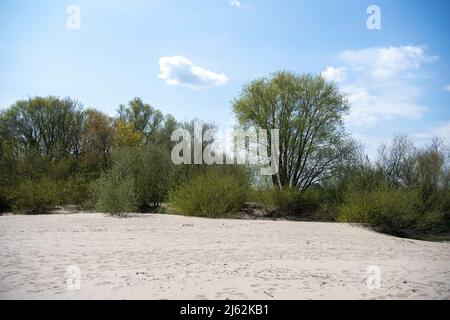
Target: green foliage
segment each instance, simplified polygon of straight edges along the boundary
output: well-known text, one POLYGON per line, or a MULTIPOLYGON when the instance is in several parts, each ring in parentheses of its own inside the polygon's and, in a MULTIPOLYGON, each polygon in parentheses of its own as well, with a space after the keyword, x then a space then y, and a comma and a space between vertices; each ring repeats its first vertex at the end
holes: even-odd
POLYGON ((240 94, 233 102, 233 109, 241 127, 254 127, 279 130, 279 172, 273 176, 274 184, 287 188, 296 188, 302 191, 319 182, 339 163, 349 155, 354 144, 348 139, 344 129, 342 119, 349 108, 346 98, 335 83, 326 81, 323 77, 306 74, 299 75, 291 72, 281 71, 273 74, 269 77, 255 80, 244 87, 240 94))
POLYGON ((60 194, 60 185, 54 181, 47 178, 43 178, 38 180, 25 180, 21 182, 9 191, 9 196, 13 205, 13 210, 21 212, 36 214, 43 214, 48 212, 53 207, 59 204, 60 194))
POLYGON ((7 199, 5 191, 1 186, 0 188, 0 213, 3 212, 7 211, 10 208, 10 204, 8 200, 7 199))
POLYGON ((362 159, 351 166, 344 168, 323 184, 324 192, 324 200, 319 211, 323 212, 339 221, 363 223, 378 231, 400 236, 415 237, 422 237, 427 234, 448 233, 450 229, 449 202, 450 196, 448 168, 445 163, 445 153, 437 147, 436 142, 426 148, 418 150, 404 137, 396 137, 390 147, 384 146, 380 149, 380 159, 374 166, 367 159, 362 159))
POLYGON ((171 186, 173 173, 173 166, 168 152, 160 147, 151 145, 141 147, 125 149, 119 151, 114 155, 113 164, 113 169, 118 171, 123 176, 131 178, 133 182, 133 189, 136 196, 138 208, 141 210, 154 209, 167 199, 168 193, 171 186))
POLYGON ((416 223, 414 227, 414 233, 409 234, 412 236, 418 235, 422 238, 438 235, 450 235, 450 217, 443 212, 437 212, 429 211, 422 214, 417 217, 416 223))
POLYGON ((44 98, 37 97, 26 100, 17 101, 15 104, 5 111, 2 117, 2 126, 7 133, 8 137, 13 143, 17 149, 24 153, 37 152, 52 159, 56 159, 72 154, 78 153, 80 146, 80 139, 84 115, 81 110, 81 105, 77 102, 69 98, 61 99, 52 96, 44 98))
POLYGON ((70 177, 62 183, 61 190, 60 203, 65 204, 77 205, 81 205, 86 202, 86 201, 90 196, 90 183, 89 178, 85 176, 80 174, 73 175, 75 176, 70 177))
POLYGON ((123 176, 121 172, 117 169, 113 169, 106 173, 96 182, 95 186, 97 194, 95 208, 99 212, 109 213, 113 215, 122 215, 128 213, 137 211, 137 197, 134 191, 134 179, 130 176, 123 176))
POLYGON ((448 217, 442 212, 423 210, 424 206, 421 200, 420 190, 414 190, 403 188, 392 188, 386 183, 368 191, 354 188, 349 188, 344 194, 343 202, 337 208, 338 213, 337 220, 341 222, 353 222, 366 224, 375 230, 393 235, 405 237, 420 237, 423 235, 449 232, 450 228, 448 217))
MULTIPOLYGON (((10 206, 9 202, 7 199, 6 193, 6 189, 8 186, 8 181, 9 175, 11 171, 8 164, 10 164, 13 162, 6 159, 5 160, 5 155, 3 143, 2 134, 0 130, 0 212, 3 212, 8 210, 10 206)), ((0 121, 1 119, 1 113, 0 115, 0 121)))
POLYGON ((103 172, 111 167, 111 155, 114 150, 114 139, 118 137, 125 141, 124 145, 136 145, 135 150, 146 144, 153 143, 161 144, 166 153, 153 149, 147 152, 133 152, 134 157, 124 157, 122 169, 128 165, 126 172, 122 170, 121 174, 129 180, 133 180, 133 191, 136 195, 138 208, 150 207, 158 204, 167 197, 172 164, 168 155, 170 144, 171 129, 177 126, 175 119, 169 116, 165 120, 160 111, 145 104, 139 99, 132 100, 128 107, 120 108, 118 117, 112 118, 98 111, 90 109, 84 110, 79 103, 68 98, 63 99, 55 97, 35 97, 28 100, 18 101, 8 109, 0 112, 0 210, 7 210, 11 207, 36 211, 33 204, 27 205, 23 199, 27 196, 39 199, 38 194, 29 192, 25 196, 20 196, 20 190, 28 188, 30 183, 38 184, 42 181, 56 181, 59 187, 58 192, 48 196, 56 199, 48 203, 81 205, 85 208, 92 208, 97 201, 97 192, 92 192, 91 188, 92 182, 99 178, 103 172))
POLYGON ((219 168, 209 168, 198 174, 195 174, 186 182, 170 193, 170 205, 180 214, 192 215, 206 217, 219 217, 238 212, 248 197, 249 193, 249 182, 247 173, 239 169, 227 169, 219 170, 219 168))
MULTIPOLYGON (((319 76, 296 74, 282 71, 265 78, 256 80, 247 85, 233 102, 233 108, 241 127, 256 126, 267 129, 280 129, 279 174, 266 178, 255 175, 250 179, 249 169, 233 166, 210 166, 204 165, 174 166, 169 158, 172 147, 171 134, 177 128, 184 128, 193 133, 194 122, 179 123, 171 116, 166 116, 138 98, 119 108, 117 117, 110 117, 98 111, 84 110, 78 102, 69 98, 39 97, 18 101, 0 113, 0 211, 13 210, 29 213, 44 213, 58 205, 72 204, 115 214, 148 209, 164 212, 166 207, 160 205, 170 198, 172 208, 184 214, 216 217, 239 211, 245 201, 250 200, 261 204, 268 210, 274 213, 319 219, 364 223, 379 231, 402 236, 418 237, 450 234, 450 159, 448 151, 437 138, 424 148, 416 148, 406 136, 398 136, 388 145, 381 146, 379 160, 374 163, 368 160, 345 133, 342 117, 348 110, 348 103, 338 87, 319 76), (264 185, 267 181, 268 186, 250 192, 250 184, 264 185)), ((215 126, 205 123, 201 131, 215 126)), ((211 142, 202 140, 203 147, 211 142)))
POLYGON ((345 193, 343 203, 339 207, 338 221, 364 223, 379 231, 400 236, 407 236, 413 229, 418 217, 420 203, 417 191, 405 190, 392 190, 385 186, 382 186, 377 189, 366 192, 362 191, 350 190, 345 193))
POLYGON ((109 167, 110 161, 110 151, 112 147, 114 136, 114 127, 112 119, 99 111, 91 109, 84 111, 85 118, 81 138, 81 142, 80 167, 94 171, 105 170, 109 167))
POLYGON ((319 207, 320 201, 320 189, 317 187, 313 187, 301 192, 298 189, 288 188, 281 189, 273 187, 269 188, 257 189, 252 191, 252 201, 261 205, 268 211, 281 215, 294 215, 300 217, 303 215, 312 213, 319 207))
POLYGON ((133 131, 136 132, 141 142, 146 145, 154 143, 158 134, 161 129, 162 123, 164 118, 162 113, 148 104, 144 103, 142 99, 138 98, 135 98, 129 102, 127 106, 120 105, 118 110, 119 116, 119 121, 126 124, 130 124, 133 131))

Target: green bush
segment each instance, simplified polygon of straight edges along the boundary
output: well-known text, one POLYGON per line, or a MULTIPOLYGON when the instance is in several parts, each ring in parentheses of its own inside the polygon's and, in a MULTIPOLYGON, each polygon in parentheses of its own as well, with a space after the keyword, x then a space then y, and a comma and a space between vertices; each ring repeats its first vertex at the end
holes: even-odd
POLYGON ((61 197, 60 202, 63 204, 78 205, 82 205, 90 196, 90 183, 87 177, 80 174, 71 177, 62 183, 61 192, 61 197))
POLYGON ((104 212, 116 215, 122 215, 126 213, 135 212, 137 208, 137 197, 134 191, 134 182, 132 178, 128 176, 124 176, 117 170, 114 169, 106 173, 95 183, 96 193, 96 198, 95 209, 100 212, 104 212))
POLYGON ((170 193, 170 205, 177 213, 207 217, 218 217, 237 212, 241 209, 249 194, 249 186, 248 177, 245 172, 229 170, 224 168, 223 172, 216 168, 209 168, 204 171, 192 176, 188 181, 181 185, 174 191, 170 193))
POLYGON ((387 187, 381 187, 377 189, 365 192, 349 190, 345 193, 343 202, 338 208, 339 213, 337 217, 338 221, 345 222, 354 222, 367 224, 375 230, 399 236, 407 236, 414 230, 419 214, 420 200, 417 192, 409 190, 403 189, 394 190, 387 187))
POLYGON ((8 201, 6 196, 5 191, 0 188, 0 212, 4 212, 8 210, 10 207, 10 205, 8 201))
POLYGON ((43 178, 38 180, 27 180, 21 181, 17 186, 10 188, 9 196, 13 205, 12 206, 13 210, 18 211, 23 211, 27 213, 38 214, 46 213, 53 207, 59 204, 60 194, 60 185, 54 181, 47 178, 43 178))
POLYGON ((125 149, 116 152, 113 159, 113 169, 118 171, 122 176, 129 177, 134 182, 133 189, 136 197, 138 208, 143 211, 150 208, 153 209, 159 206, 159 204, 167 200, 169 190, 172 182, 173 168, 169 153, 160 147, 151 145, 147 146, 125 149))
POLYGON ((252 192, 252 201, 253 201, 261 205, 267 210, 279 214, 286 214, 299 215, 313 211, 318 208, 320 201, 320 194, 318 188, 312 187, 303 192, 297 190, 292 188, 281 189, 273 187, 269 189, 257 189, 252 192))
POLYGON ((445 213, 441 212, 426 212, 420 215, 417 219, 414 229, 414 234, 421 236, 436 235, 449 233, 450 229, 450 220, 445 213))
POLYGON ((450 232, 449 217, 445 215, 448 210, 448 196, 446 183, 435 183, 441 187, 436 187, 429 195, 425 194, 422 184, 407 186, 395 186, 385 174, 386 170, 365 165, 355 170, 349 171, 346 179, 347 183, 337 196, 330 197, 331 201, 325 201, 321 207, 329 211, 328 213, 336 217, 336 221, 361 223, 366 224, 375 230, 397 236, 419 238, 423 235, 450 232))
MULTIPOLYGON (((115 214, 119 214, 127 212, 143 211, 150 208, 155 209, 161 203, 167 199, 168 193, 171 183, 173 166, 168 152, 157 146, 146 146, 123 149, 116 151, 113 157, 112 168, 104 174, 94 186, 95 210, 115 214)), ((88 209, 91 205, 90 201, 85 201, 82 206, 88 209)))

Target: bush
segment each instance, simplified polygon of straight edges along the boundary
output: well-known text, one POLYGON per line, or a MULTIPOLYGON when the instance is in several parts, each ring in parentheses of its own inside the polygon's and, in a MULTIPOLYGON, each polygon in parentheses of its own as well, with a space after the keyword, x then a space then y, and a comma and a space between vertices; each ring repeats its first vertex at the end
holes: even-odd
POLYGON ((136 198, 138 209, 145 210, 149 208, 153 209, 159 206, 159 204, 167 200, 169 189, 172 183, 173 165, 168 152, 160 147, 151 145, 149 146, 132 148, 120 150, 114 155, 113 162, 113 170, 117 170, 122 176, 130 178, 133 183, 133 190, 136 198))
POLYGON ((375 230, 399 236, 407 236, 413 232, 419 216, 419 210, 420 204, 418 192, 404 189, 393 190, 386 187, 380 187, 378 189, 366 192, 356 192, 352 190, 348 190, 345 194, 343 203, 338 208, 339 213, 337 217, 338 221, 345 222, 354 222, 367 224, 375 230))
POLYGON ((13 211, 25 211, 26 213, 41 214, 46 213, 53 207, 59 204, 60 192, 60 186, 54 181, 47 178, 43 178, 38 180, 26 180, 22 181, 16 186, 10 189, 9 195, 11 199, 13 211))
POLYGON ((3 212, 7 211, 10 207, 10 205, 6 197, 6 195, 4 191, 0 188, 0 213, 3 212))
POLYGON ((60 202, 63 204, 78 205, 82 205, 90 196, 90 183, 88 180, 88 178, 80 174, 71 177, 64 181, 61 190, 62 192, 60 202))
POLYGON ((269 189, 259 189, 252 192, 252 200, 261 205, 267 210, 279 214, 288 214, 299 215, 312 212, 318 208, 320 201, 319 189, 312 187, 303 192, 297 190, 292 188, 281 189, 273 187, 269 189))
MULTIPOLYGON (((118 151, 114 154, 113 159, 112 169, 103 175, 95 186, 96 199, 95 210, 116 214, 128 212, 142 211, 156 208, 159 204, 167 199, 169 188, 171 183, 172 171, 173 167, 168 152, 156 146, 146 146, 122 149, 118 151)), ((83 205, 89 207, 89 200, 83 205)))
POLYGON ((450 220, 445 213, 439 212, 426 212, 418 217, 416 224, 414 228, 414 234, 418 235, 421 237, 425 236, 427 237, 430 235, 448 234, 450 227, 450 220))
POLYGON ((100 212, 110 213, 114 215, 120 215, 131 212, 135 212, 137 208, 137 197, 134 191, 134 182, 132 178, 128 176, 124 176, 117 170, 114 169, 109 172, 104 174, 95 184, 95 187, 97 191, 95 209, 100 212))
POLYGON ((249 191, 249 183, 247 174, 239 170, 234 171, 226 169, 222 171, 217 168, 209 168, 204 171, 196 175, 192 176, 190 180, 180 186, 174 191, 170 193, 170 204, 178 213, 207 217, 218 217, 237 212, 241 209, 248 197, 249 191))

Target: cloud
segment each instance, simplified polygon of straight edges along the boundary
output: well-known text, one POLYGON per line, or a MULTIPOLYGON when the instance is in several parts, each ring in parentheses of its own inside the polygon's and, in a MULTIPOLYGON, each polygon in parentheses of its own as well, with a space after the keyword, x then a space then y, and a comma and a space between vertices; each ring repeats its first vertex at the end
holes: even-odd
POLYGON ((442 123, 432 129, 431 131, 433 135, 447 140, 447 142, 450 138, 450 121, 448 121, 443 123, 442 123))
POLYGON ((377 80, 383 80, 395 78, 400 76, 413 77, 415 72, 419 70, 422 64, 435 61, 439 57, 426 54, 427 46, 418 46, 408 45, 406 46, 379 48, 377 47, 364 49, 359 51, 349 50, 345 51, 340 54, 341 59, 356 70, 364 71, 370 76, 377 80))
POLYGON ((230 0, 229 3, 230 6, 239 8, 239 6, 240 8, 242 4, 241 3, 239 0, 230 0))
POLYGON ((445 86, 444 89, 445 91, 449 91, 450 93, 450 84, 449 84, 445 86))
POLYGON ((434 137, 438 137, 443 139, 445 143, 450 143, 450 120, 447 121, 439 123, 430 128, 428 131, 416 133, 413 137, 421 139, 426 139, 428 140, 434 137))
POLYGON ((337 67, 339 68, 332 67, 328 67, 326 70, 322 71, 321 75, 328 80, 338 82, 343 82, 347 77, 346 68, 344 67, 337 67))
POLYGON ((159 60, 160 72, 158 77, 163 80, 169 85, 175 85, 188 87, 192 89, 196 89, 222 85, 228 82, 229 78, 225 75, 214 72, 195 65, 187 58, 180 56, 172 56, 170 57, 161 57, 159 60))
POLYGON ((350 114, 345 118, 350 125, 357 126, 372 127, 378 124, 380 120, 389 120, 398 118, 409 119, 420 119, 426 110, 426 108, 416 103, 407 97, 399 95, 393 95, 390 93, 384 93, 373 94, 366 88, 353 85, 349 85, 344 88, 348 96, 348 100, 351 106, 350 114))
POLYGON ((339 82, 341 89, 346 93, 351 106, 350 113, 346 118, 346 122, 349 126, 357 128, 372 127, 376 126, 385 120, 402 119, 414 120, 421 119, 427 108, 420 103, 423 91, 419 81, 424 78, 423 65, 435 61, 438 57, 429 55, 425 46, 409 46, 404 46, 380 48, 368 48, 360 50, 347 50, 338 55, 341 67, 329 67, 321 73, 328 79, 339 82))

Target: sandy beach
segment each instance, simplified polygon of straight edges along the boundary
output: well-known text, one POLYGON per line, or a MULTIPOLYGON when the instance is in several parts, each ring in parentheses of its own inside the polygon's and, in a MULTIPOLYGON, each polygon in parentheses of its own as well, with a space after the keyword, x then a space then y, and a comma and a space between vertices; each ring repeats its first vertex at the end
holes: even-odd
POLYGON ((332 223, 206 219, 167 215, 136 215, 126 218, 115 218, 101 214, 69 214, 37 216, 0 216, 0 299, 336 299, 450 299, 450 244, 397 238, 377 233, 358 226, 332 223), (380 269, 381 288, 368 288, 369 266, 376 266, 380 269), (69 265, 80 269, 80 289, 67 286, 69 265))

